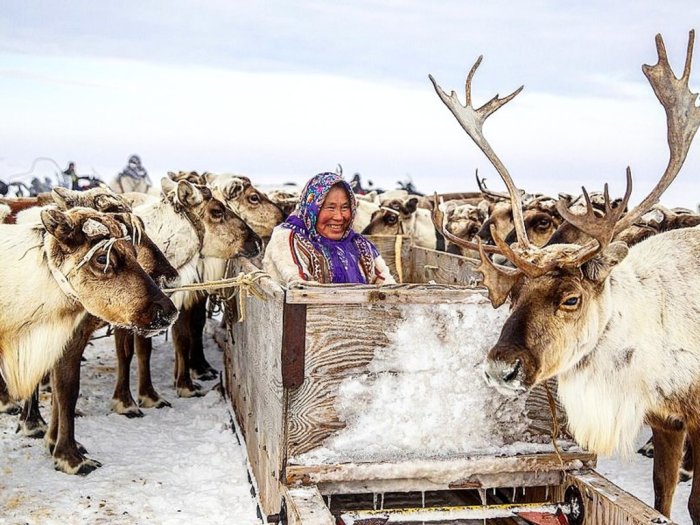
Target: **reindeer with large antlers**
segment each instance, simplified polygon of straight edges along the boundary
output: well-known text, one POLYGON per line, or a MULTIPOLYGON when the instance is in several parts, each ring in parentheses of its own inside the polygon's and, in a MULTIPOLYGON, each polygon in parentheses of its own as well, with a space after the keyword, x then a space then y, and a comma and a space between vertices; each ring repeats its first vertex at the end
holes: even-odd
MULTIPOLYGON (((431 77, 437 94, 496 169, 509 190, 518 240, 511 246, 495 234, 496 248, 475 244, 480 251, 483 280, 494 308, 510 299, 510 314, 494 347, 489 352, 485 362, 485 378, 500 391, 515 395, 558 375, 558 393, 568 415, 570 429, 581 444, 597 453, 631 452, 635 436, 645 422, 651 426, 656 447, 653 474, 656 509, 669 516, 686 432, 695 450, 700 451, 700 326, 697 318, 700 311, 700 280, 696 277, 700 256, 700 230, 694 227, 656 235, 632 247, 610 240, 644 214, 659 198, 679 172, 700 123, 700 109, 696 105, 697 96, 688 89, 694 37, 691 30, 683 75, 677 79, 671 69, 662 36, 656 35, 657 64, 642 69, 666 112, 670 157, 667 168, 655 188, 635 209, 621 216, 631 193, 631 171, 627 168, 627 190, 621 205, 611 206, 606 185, 604 215, 596 216, 586 193, 588 213, 574 216, 562 200, 557 208, 563 217, 592 238, 583 245, 551 245, 536 249, 525 236, 519 196, 510 175, 485 138, 482 128, 486 118, 518 94, 522 87, 503 99, 497 96, 476 110, 471 103, 471 82, 481 57, 467 74, 465 107, 460 104, 454 91, 449 97, 431 77), (502 253, 515 267, 500 267, 489 260, 486 251, 502 253)), ((700 476, 695 476, 688 506, 694 525, 700 525, 700 476)), ((700 472, 700 454, 694 455, 695 470, 700 472)), ((442 218, 438 211, 433 219, 441 225, 442 218)))

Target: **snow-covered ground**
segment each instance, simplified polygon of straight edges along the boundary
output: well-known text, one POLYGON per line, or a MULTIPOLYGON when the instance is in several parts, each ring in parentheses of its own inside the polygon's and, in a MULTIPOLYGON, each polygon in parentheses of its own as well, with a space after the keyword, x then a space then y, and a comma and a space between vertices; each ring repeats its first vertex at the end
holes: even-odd
MULTIPOLYGON (((173 353, 170 342, 161 337, 156 338, 152 362, 155 387, 173 404, 173 408, 145 410, 144 418, 130 419, 111 413, 109 409, 114 380, 115 358, 111 339, 98 339, 87 349, 82 374, 82 394, 77 407, 84 415, 76 420, 76 438, 89 450, 89 456, 102 462, 103 466, 86 477, 70 476, 54 470, 52 461, 42 441, 28 439, 15 434, 16 416, 0 415, 0 524, 165 524, 196 523, 241 525, 260 524, 247 474, 244 448, 239 443, 232 426, 228 402, 212 390, 204 398, 178 399, 172 386, 173 353)), ((650 505, 654 502, 651 481, 651 460, 636 455, 627 461, 616 458, 599 460, 598 472, 650 505)), ((691 525, 686 505, 691 485, 683 482, 676 493, 673 518, 681 525, 691 525)), ((222 368, 222 356, 213 340, 207 335, 207 356, 214 367, 222 368)), ((48 396, 43 394, 42 408, 45 419, 49 416, 48 396)), ((640 445, 649 437, 647 433, 638 437, 640 445)))

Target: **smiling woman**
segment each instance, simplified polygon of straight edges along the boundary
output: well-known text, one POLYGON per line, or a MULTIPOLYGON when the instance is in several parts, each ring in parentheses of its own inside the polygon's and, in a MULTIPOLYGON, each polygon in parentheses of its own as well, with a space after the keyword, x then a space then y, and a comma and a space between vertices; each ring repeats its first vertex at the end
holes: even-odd
POLYGON ((348 183, 335 173, 322 173, 313 177, 304 187, 298 207, 286 220, 274 230, 265 254, 264 269, 280 282, 288 284, 297 281, 324 283, 345 283, 386 284, 395 282, 386 264, 372 243, 351 228, 356 210, 356 199, 348 183))

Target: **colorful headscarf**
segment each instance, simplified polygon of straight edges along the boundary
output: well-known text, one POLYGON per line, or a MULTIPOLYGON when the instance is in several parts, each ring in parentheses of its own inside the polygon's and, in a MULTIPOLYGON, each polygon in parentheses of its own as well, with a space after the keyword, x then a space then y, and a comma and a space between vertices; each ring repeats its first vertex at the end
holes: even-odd
POLYGON ((372 243, 349 227, 340 240, 331 240, 318 233, 316 228, 319 212, 327 194, 334 185, 342 185, 349 197, 351 209, 351 226, 357 210, 357 201, 349 184, 339 174, 326 172, 317 175, 307 182, 301 194, 299 205, 281 226, 292 230, 292 253, 302 275, 304 272, 299 261, 300 254, 309 262, 311 275, 304 277, 324 283, 369 283, 375 271, 374 260, 379 254, 372 243))

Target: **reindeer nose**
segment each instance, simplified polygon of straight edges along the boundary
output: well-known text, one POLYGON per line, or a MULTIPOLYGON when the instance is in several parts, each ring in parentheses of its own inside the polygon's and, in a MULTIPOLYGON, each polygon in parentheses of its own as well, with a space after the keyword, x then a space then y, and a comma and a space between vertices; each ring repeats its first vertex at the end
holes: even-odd
POLYGON ((164 295, 160 299, 156 299, 151 306, 150 312, 152 320, 150 324, 151 328, 156 329, 163 329, 168 327, 174 321, 177 316, 178 310, 171 300, 164 295))
POLYGON ((251 230, 244 244, 242 253, 240 254, 244 257, 254 257, 261 253, 263 244, 261 238, 251 230))

